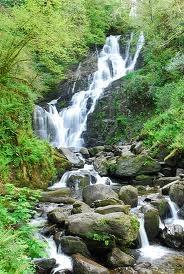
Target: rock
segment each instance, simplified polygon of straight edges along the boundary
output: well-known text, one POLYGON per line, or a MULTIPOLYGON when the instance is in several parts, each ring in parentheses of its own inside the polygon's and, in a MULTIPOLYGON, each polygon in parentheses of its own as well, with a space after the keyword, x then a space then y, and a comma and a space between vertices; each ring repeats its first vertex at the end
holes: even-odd
POLYGON ((100 176, 107 176, 108 174, 108 162, 106 157, 102 155, 100 157, 96 158, 95 157, 94 166, 96 170, 97 170, 100 176))
POLYGON ((158 210, 148 205, 143 207, 142 210, 144 214, 144 225, 148 238, 150 241, 154 240, 157 236, 159 232, 159 214, 158 210))
POLYGON ((172 173, 172 168, 170 167, 164 167, 161 169, 161 173, 166 177, 172 177, 173 171, 172 173))
POLYGON ((161 168, 160 163, 148 156, 149 155, 139 154, 141 155, 133 156, 119 157, 113 171, 111 170, 112 175, 114 175, 121 178, 124 177, 132 177, 143 174, 153 174, 159 172, 161 168))
POLYGON ((108 269, 97 263, 79 254, 77 254, 72 257, 73 259, 73 270, 74 274, 109 274, 110 272, 109 273, 108 269))
POLYGON ((117 243, 121 243, 124 247, 128 245, 137 238, 139 227, 139 223, 135 216, 127 215, 122 212, 118 212, 114 213, 103 215, 96 213, 85 213, 72 215, 68 217, 68 224, 69 222, 68 231, 69 234, 76 235, 82 238, 88 238, 93 240, 95 237, 99 239, 99 242, 103 242, 106 240, 108 241, 107 245, 111 244, 111 241, 115 239, 117 243))
POLYGON ((143 147, 143 142, 141 141, 137 142, 133 144, 132 143, 131 150, 132 152, 137 155, 141 153, 142 152, 144 148, 143 147))
POLYGON ((119 192, 119 198, 126 204, 130 205, 132 207, 136 207, 138 203, 138 192, 137 188, 134 187, 130 185, 125 186, 121 187, 120 191, 119 192))
POLYGON ((90 156, 92 156, 92 157, 99 153, 100 152, 104 151, 104 146, 95 146, 97 147, 93 147, 89 149, 90 156))
POLYGON ((177 168, 176 171, 176 176, 180 176, 178 175, 184 174, 184 169, 180 168, 177 168))
POLYGON ((138 274, 142 269, 149 269, 151 267, 151 263, 149 262, 144 262, 142 263, 138 263, 134 268, 137 272, 138 270, 138 274))
POLYGON ((145 175, 140 175, 136 176, 135 180, 133 180, 134 184, 138 185, 142 185, 146 186, 149 185, 153 185, 154 176, 153 178, 153 176, 145 175))
POLYGON ((128 255, 120 250, 119 248, 113 248, 111 252, 108 254, 108 258, 107 261, 110 266, 114 267, 129 266, 133 266, 135 262, 135 260, 132 256, 128 255))
POLYGON ((175 181, 174 181, 168 184, 161 188, 161 193, 164 195, 169 195, 169 193, 171 186, 181 181, 177 180, 175 181))
POLYGON ((169 166, 174 167, 175 167, 180 157, 179 152, 177 150, 173 150, 171 153, 164 158, 165 163, 169 166))
POLYGON ((180 225, 171 225, 166 228, 168 229, 163 229, 161 237, 162 243, 169 247, 179 249, 183 249, 184 247, 184 231, 182 226, 180 225))
POLYGON ((64 155, 61 154, 59 150, 55 148, 53 151, 54 151, 53 160, 54 158, 54 165, 56 168, 58 176, 60 176, 61 177, 66 171, 71 169, 72 165, 71 164, 64 155))
POLYGON ((136 272, 132 267, 119 267, 115 269, 114 268, 111 272, 110 270, 110 274, 138 274, 137 270, 136 272))
POLYGON ((179 218, 184 219, 184 205, 179 209, 178 214, 179 218))
POLYGON ((66 184, 67 184, 68 187, 71 187, 76 185, 77 183, 79 187, 79 188, 83 188, 89 185, 90 185, 90 176, 86 174, 87 175, 72 174, 74 175, 69 176, 69 177, 66 184))
POLYGON ((57 198, 59 199, 60 198, 71 196, 70 195, 71 192, 69 188, 64 187, 57 190, 44 192, 41 193, 40 201, 45 202, 53 202, 54 199, 57 198))
POLYGON ((107 199, 97 200, 92 203, 93 207, 97 208, 98 207, 102 207, 110 205, 120 205, 124 204, 121 200, 113 198, 105 198, 107 199))
POLYGON ((84 166, 84 162, 80 156, 81 155, 78 155, 71 150, 70 148, 60 148, 60 150, 65 156, 72 165, 72 166, 76 167, 81 168, 84 166))
POLYGON ((53 273, 56 274, 71 274, 74 273, 69 270, 65 270, 67 269, 63 270, 60 270, 53 273))
POLYGON ((169 195, 171 200, 175 202, 179 207, 182 207, 184 204, 184 181, 178 181, 177 183, 173 184, 170 188, 169 195))
POLYGON ((90 154, 87 148, 83 147, 79 149, 81 150, 79 151, 85 159, 89 158, 90 156, 90 154))
POLYGON ((96 209, 95 208, 95 213, 103 214, 103 215, 115 212, 125 212, 123 213, 128 214, 130 210, 130 206, 128 205, 107 205, 109 206, 99 207, 96 209))
POLYGON ((52 223, 57 224, 61 226, 64 226, 67 220, 70 213, 65 210, 66 209, 61 208, 57 208, 53 210, 47 214, 47 216, 48 220, 52 223))
POLYGON ((86 213, 93 212, 93 210, 88 205, 81 201, 76 201, 73 205, 72 214, 86 213))
POLYGON ((112 190, 110 186, 105 185, 101 184, 97 184, 95 185, 91 185, 84 188, 82 194, 84 202, 85 202, 89 205, 91 205, 94 201, 99 200, 110 198, 118 199, 118 195, 112 190))
POLYGON ((90 254, 86 245, 82 240, 81 238, 72 236, 63 236, 60 241, 62 248, 62 250, 65 254, 70 255, 78 253, 83 255, 84 256, 89 257, 90 255, 90 254))
POLYGON ((180 179, 179 176, 177 177, 163 177, 156 180, 155 179, 154 185, 158 186, 163 187, 167 185, 180 179))
POLYGON ((56 265, 56 260, 54 258, 48 259, 50 258, 43 258, 39 259, 34 259, 33 262, 34 266, 35 264, 36 270, 36 274, 45 274, 50 272, 48 271, 51 271, 56 265))
POLYGON ((163 219, 167 217, 170 211, 170 207, 168 201, 164 198, 159 198, 161 199, 156 199, 151 201, 151 204, 155 207, 156 207, 159 213, 159 216, 163 219))

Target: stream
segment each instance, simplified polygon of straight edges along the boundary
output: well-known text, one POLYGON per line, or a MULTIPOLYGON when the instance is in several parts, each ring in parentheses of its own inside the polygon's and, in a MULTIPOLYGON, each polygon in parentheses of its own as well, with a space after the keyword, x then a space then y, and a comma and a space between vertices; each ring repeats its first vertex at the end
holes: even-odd
MULTIPOLYGON (((133 38, 133 33, 128 40, 124 56, 121 56, 119 42, 120 36, 111 36, 107 37, 104 47, 98 55, 98 69, 93 75, 92 80, 87 90, 83 90, 74 94, 68 107, 58 111, 56 105, 57 99, 49 102, 47 110, 37 105, 34 114, 34 125, 36 134, 41 138, 48 140, 54 147, 60 148, 62 147, 67 148, 74 147, 78 152, 83 145, 84 147, 83 133, 86 129, 86 125, 88 117, 94 110, 97 101, 111 83, 121 78, 134 70, 136 64, 142 48, 144 44, 144 36, 142 32, 138 39, 136 49, 133 57, 130 52, 131 43, 133 38)), ((159 244, 150 244, 146 232, 144 225, 144 216, 140 216, 139 210, 145 203, 141 197, 139 197, 139 202, 137 207, 132 209, 132 213, 138 216, 140 224, 140 247, 137 251, 139 255, 137 260, 140 262, 149 261, 150 263, 159 261, 171 255, 179 254, 177 251, 164 247, 159 244)), ((67 187, 67 180, 72 176, 88 176, 90 179, 90 184, 107 184, 115 188, 115 184, 107 177, 100 176, 91 163, 86 162, 83 168, 80 168, 66 172, 59 181, 49 188, 49 191, 67 187)), ((65 269, 72 271, 72 259, 63 253, 61 245, 57 245, 52 236, 48 237, 40 235, 41 239, 47 243, 47 253, 50 258, 55 258, 57 266, 52 273, 59 273, 58 271, 65 269)), ((178 224, 184 227, 184 221, 179 219, 177 213, 178 209, 176 205, 171 201, 169 197, 166 197, 168 201, 170 208, 171 217, 164 220, 160 220, 160 228, 163 229, 171 224, 178 224)), ((32 220, 32 225, 42 228, 43 224, 47 222, 47 213, 61 205, 51 204, 43 204, 42 214, 32 220)), ((77 183, 72 186, 75 195, 80 196, 80 189, 77 183)), ((80 156, 83 161, 85 160, 80 156)))

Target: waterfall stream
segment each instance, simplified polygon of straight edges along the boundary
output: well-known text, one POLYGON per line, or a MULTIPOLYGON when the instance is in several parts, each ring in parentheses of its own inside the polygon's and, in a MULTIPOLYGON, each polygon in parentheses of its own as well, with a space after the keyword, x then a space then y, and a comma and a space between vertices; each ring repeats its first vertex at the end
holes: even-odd
POLYGON ((80 147, 84 145, 82 134, 86 129, 87 120, 89 115, 94 111, 96 103, 107 87, 113 82, 123 77, 129 72, 134 70, 139 55, 144 43, 144 35, 141 33, 138 40, 136 50, 133 58, 130 53, 130 45, 132 41, 132 34, 129 41, 128 41, 125 53, 125 57, 121 57, 119 43, 120 36, 111 36, 107 37, 105 44, 98 57, 98 70, 94 73, 92 82, 90 84, 88 90, 84 91, 84 90, 74 94, 71 100, 70 105, 59 112, 56 107, 57 100, 54 100, 48 103, 48 111, 39 106, 35 107, 34 118, 34 125, 37 135, 47 140, 55 147, 80 147))

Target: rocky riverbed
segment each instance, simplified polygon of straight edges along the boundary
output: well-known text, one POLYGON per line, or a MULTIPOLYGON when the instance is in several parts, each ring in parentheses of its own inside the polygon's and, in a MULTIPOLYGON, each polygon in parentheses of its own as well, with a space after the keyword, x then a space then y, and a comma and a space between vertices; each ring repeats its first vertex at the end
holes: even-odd
POLYGON ((119 146, 104 146, 89 148, 83 148, 78 151, 71 149, 62 149, 58 152, 70 162, 71 170, 67 172, 53 185, 49 187, 48 191, 44 192, 37 207, 37 213, 32 223, 39 227, 39 235, 47 244, 49 258, 35 259, 37 274, 46 273, 68 274, 73 273, 77 274, 124 273, 183 273, 184 262, 183 258, 184 240, 184 173, 181 156, 169 155, 164 159, 152 159, 139 142, 131 145, 119 146))

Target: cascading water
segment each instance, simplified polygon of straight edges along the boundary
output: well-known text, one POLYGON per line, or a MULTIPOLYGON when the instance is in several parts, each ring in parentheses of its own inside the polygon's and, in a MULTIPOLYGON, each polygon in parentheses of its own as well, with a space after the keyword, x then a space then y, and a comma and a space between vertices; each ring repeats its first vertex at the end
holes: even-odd
POLYGON ((106 42, 98 58, 98 70, 94 73, 93 78, 88 90, 79 92, 74 94, 71 100, 71 105, 60 112, 59 113, 56 107, 57 99, 48 104, 48 111, 47 111, 39 106, 36 107, 34 114, 34 124, 37 135, 51 142, 52 145, 56 147, 80 147, 84 145, 84 141, 81 134, 86 130, 86 126, 88 115, 93 112, 97 101, 104 91, 104 89, 110 85, 114 81, 124 76, 129 72, 134 70, 139 55, 144 43, 144 36, 141 32, 137 45, 137 47, 133 59, 130 54, 130 44, 132 39, 132 35, 127 47, 125 57, 123 58, 120 53, 119 42, 120 36, 109 36, 106 40, 106 42))
POLYGON ((139 231, 141 246, 141 248, 144 248, 149 246, 149 242, 148 239, 144 226, 144 220, 142 217, 140 220, 139 218, 140 226, 139 231))

